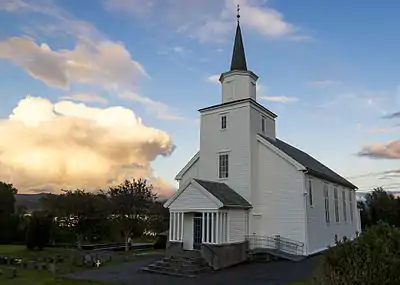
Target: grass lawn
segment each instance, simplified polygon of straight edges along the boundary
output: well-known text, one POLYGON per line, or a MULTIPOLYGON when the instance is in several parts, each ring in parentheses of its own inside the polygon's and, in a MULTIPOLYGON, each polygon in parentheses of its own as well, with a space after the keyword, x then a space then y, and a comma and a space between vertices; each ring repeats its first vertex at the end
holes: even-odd
MULTIPOLYGON (((42 257, 47 257, 60 255, 64 257, 64 262, 56 264, 59 274, 82 270, 87 270, 91 268, 85 268, 73 266, 69 261, 75 250, 60 248, 46 248, 42 251, 28 251, 25 246, 11 245, 0 245, 0 254, 12 258, 22 258, 26 260, 42 257)), ((110 283, 71 280, 60 278, 45 270, 43 271, 24 269, 17 267, 17 277, 13 279, 7 279, 3 276, 0 275, 0 285, 23 285, 27 284, 32 285, 102 285, 107 285, 110 283)), ((121 252, 121 254, 131 254, 134 252, 121 252)), ((0 266, 0 270, 6 269, 6 266, 0 266)), ((114 264, 117 263, 113 261, 107 264, 114 264)), ((147 250, 142 250, 139 252, 144 252, 147 250)))

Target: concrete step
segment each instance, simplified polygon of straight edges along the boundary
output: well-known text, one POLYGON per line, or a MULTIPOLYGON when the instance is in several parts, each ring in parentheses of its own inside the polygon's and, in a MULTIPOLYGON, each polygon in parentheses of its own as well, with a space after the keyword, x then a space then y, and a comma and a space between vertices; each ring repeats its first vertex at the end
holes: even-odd
POLYGON ((147 272, 178 276, 185 277, 195 277, 205 273, 213 270, 207 263, 204 259, 198 257, 194 258, 188 257, 189 258, 181 257, 167 257, 156 261, 142 268, 143 271, 147 272))

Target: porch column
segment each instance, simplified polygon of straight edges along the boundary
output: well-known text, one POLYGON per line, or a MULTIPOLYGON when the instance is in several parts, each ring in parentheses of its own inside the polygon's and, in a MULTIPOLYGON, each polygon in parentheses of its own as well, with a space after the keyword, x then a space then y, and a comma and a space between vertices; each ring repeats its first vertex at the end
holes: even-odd
POLYGON ((215 243, 215 223, 214 216, 215 218, 215 213, 211 213, 211 243, 215 243))
POLYGON ((172 222, 173 218, 173 214, 174 213, 170 212, 170 216, 169 227, 169 240, 172 241, 173 227, 173 220, 172 222))
POLYGON ((180 237, 180 241, 183 241, 184 223, 184 212, 181 212, 181 228, 180 237))
POLYGON ((220 216, 218 211, 216 214, 216 233, 215 242, 218 243, 219 243, 220 239, 219 234, 220 234, 219 221, 220 216))
POLYGON ((204 211, 202 214, 202 243, 205 243, 206 241, 206 236, 205 219, 206 217, 204 211))
POLYGON ((207 213, 209 212, 205 213, 206 220, 205 235, 206 233, 205 239, 205 243, 209 243, 209 213, 207 213))

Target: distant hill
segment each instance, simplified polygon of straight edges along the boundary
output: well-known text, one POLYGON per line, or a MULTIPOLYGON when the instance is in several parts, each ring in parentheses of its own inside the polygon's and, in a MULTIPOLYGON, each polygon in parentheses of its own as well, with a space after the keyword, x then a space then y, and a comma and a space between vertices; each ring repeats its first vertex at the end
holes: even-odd
POLYGON ((16 207, 20 206, 22 205, 26 207, 28 212, 31 212, 36 210, 40 210, 41 207, 40 202, 40 198, 45 196, 49 193, 39 193, 37 194, 17 194, 15 195, 16 201, 16 207))

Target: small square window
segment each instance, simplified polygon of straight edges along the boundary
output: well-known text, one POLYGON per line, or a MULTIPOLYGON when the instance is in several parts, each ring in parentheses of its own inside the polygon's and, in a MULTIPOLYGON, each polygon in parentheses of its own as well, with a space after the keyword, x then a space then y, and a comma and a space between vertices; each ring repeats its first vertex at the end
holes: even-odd
POLYGON ((266 120, 264 116, 262 116, 261 121, 261 129, 262 133, 265 133, 265 126, 266 120))
POLYGON ((229 174, 229 158, 228 154, 220 154, 219 157, 219 178, 228 178, 229 174))
POLYGON ((221 129, 223 129, 223 130, 227 128, 227 119, 226 115, 222 115, 224 116, 221 116, 221 129))

